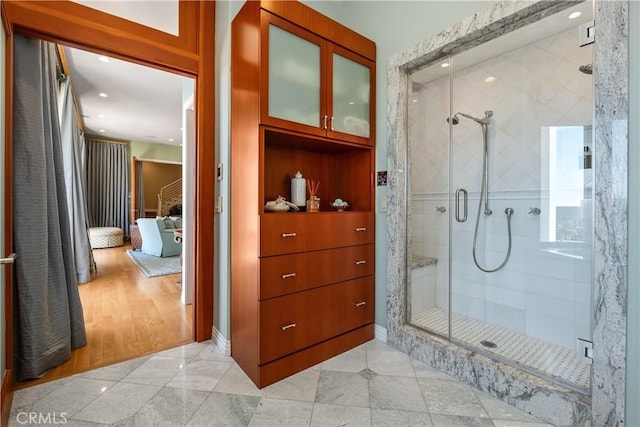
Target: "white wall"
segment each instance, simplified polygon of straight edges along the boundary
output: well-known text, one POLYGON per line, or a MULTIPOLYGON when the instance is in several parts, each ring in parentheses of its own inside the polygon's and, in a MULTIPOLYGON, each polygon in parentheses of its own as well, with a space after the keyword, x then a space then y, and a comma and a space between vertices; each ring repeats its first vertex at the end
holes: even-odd
POLYGON ((230 217, 230 135, 230 82, 231 52, 231 23, 244 1, 216 1, 216 65, 216 85, 215 89, 216 101, 216 161, 223 164, 223 179, 216 184, 216 194, 222 198, 222 211, 215 217, 215 262, 214 269, 215 273, 214 300, 214 326, 226 341, 230 339, 230 217))

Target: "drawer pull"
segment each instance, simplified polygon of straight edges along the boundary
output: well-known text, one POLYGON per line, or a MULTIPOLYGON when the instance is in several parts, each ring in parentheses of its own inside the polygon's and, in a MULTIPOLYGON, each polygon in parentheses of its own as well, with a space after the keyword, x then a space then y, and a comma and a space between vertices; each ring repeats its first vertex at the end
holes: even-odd
POLYGON ((356 308, 366 305, 366 302, 362 301, 355 303, 354 304, 356 308))
POLYGON ((296 327, 296 323, 292 323, 288 324, 284 326, 281 327, 282 331, 284 331, 291 328, 295 328, 296 327))
POLYGON ((355 264, 357 265, 361 265, 366 264, 366 260, 358 260, 360 261, 356 261, 355 264))
POLYGON ((367 228, 365 227, 358 227, 354 229, 357 232, 362 232, 367 230, 367 228))
POLYGON ((295 237, 296 237, 296 233, 294 232, 292 233, 283 233, 281 234, 282 238, 295 237))
POLYGON ((280 277, 282 277, 282 279, 284 279, 296 277, 296 273, 295 272, 293 273, 284 274, 280 277))

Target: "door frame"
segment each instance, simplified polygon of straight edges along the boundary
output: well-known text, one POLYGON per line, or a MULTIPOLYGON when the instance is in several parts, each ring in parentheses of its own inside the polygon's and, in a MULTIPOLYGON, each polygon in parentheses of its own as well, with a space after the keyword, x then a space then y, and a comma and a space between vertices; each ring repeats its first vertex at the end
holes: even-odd
MULTIPOLYGON (((12 163, 12 136, 13 36, 18 34, 62 44, 194 78, 196 103, 195 182, 194 272, 195 280, 193 339, 198 342, 211 339, 213 324, 214 195, 210 184, 214 182, 215 146, 215 1, 179 0, 179 35, 176 36, 66 0, 58 1, 26 1, 2 0, 1 15, 6 34, 5 144, 5 185, 7 189, 5 196, 5 247, 4 252, 12 251, 12 163)), ((4 409, 10 407, 12 384, 12 349, 11 345, 12 315, 11 287, 8 279, 6 287, 5 314, 7 335, 6 352, 7 357, 2 386, 2 425, 6 423, 4 409)))

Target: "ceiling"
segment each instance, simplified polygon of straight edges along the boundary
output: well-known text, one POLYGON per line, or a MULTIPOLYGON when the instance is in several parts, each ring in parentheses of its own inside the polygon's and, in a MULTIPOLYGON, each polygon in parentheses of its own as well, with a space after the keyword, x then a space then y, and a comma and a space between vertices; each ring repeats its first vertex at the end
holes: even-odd
POLYGON ((183 83, 192 83, 192 79, 112 58, 106 58, 96 54, 72 48, 65 47, 64 50, 68 65, 69 73, 83 123, 85 134, 115 139, 173 145, 180 145, 182 141, 182 125, 183 83), (99 94, 107 94, 105 98, 99 94))
MULTIPOLYGON (((182 141, 182 117, 183 93, 193 93, 193 80, 185 77, 113 58, 107 58, 108 62, 100 61, 100 55, 64 46, 64 51, 74 92, 82 119, 85 134, 120 140, 145 142, 172 145, 180 145, 182 141), (108 97, 102 97, 99 93, 104 93, 108 97)), ((170 33, 177 33, 177 1, 134 1, 124 2, 85 0, 76 0, 76 2, 170 33)))

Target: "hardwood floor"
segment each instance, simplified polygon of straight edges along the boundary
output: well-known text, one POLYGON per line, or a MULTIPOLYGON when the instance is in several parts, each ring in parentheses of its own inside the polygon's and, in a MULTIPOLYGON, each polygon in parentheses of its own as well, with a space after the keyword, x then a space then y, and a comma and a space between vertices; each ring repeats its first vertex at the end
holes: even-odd
POLYGON ((192 341, 193 314, 193 305, 183 305, 180 301, 181 285, 176 282, 182 278, 180 274, 162 276, 147 278, 125 252, 131 248, 130 243, 118 248, 94 249, 93 253, 97 266, 97 273, 93 274, 90 282, 79 286, 87 334, 87 345, 74 351, 70 360, 36 380, 16 383, 17 389, 60 378, 162 350, 179 346, 192 341))

